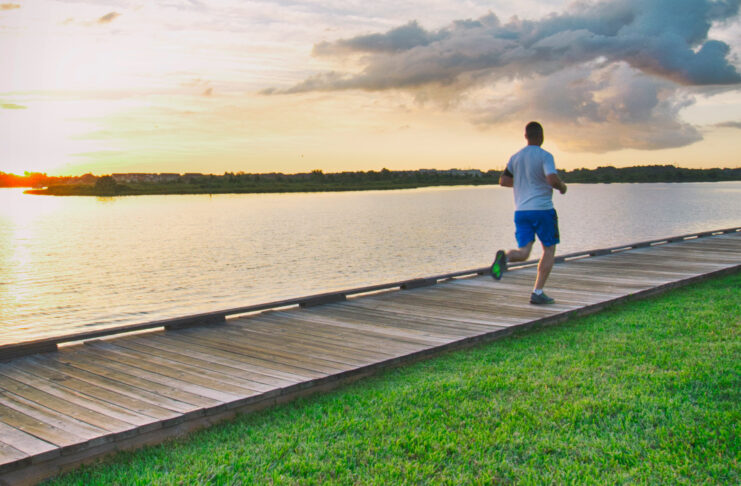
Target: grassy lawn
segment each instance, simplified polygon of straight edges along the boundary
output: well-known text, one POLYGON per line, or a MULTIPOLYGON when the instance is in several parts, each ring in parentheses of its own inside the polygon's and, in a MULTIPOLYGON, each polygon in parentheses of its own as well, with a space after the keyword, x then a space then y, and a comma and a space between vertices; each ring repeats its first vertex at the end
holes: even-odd
POLYGON ((165 444, 115 456, 103 463, 82 468, 50 484, 341 484, 726 484, 741 484, 741 273, 680 289, 650 300, 625 304, 556 327, 530 332, 383 373, 339 390, 240 418, 165 444))

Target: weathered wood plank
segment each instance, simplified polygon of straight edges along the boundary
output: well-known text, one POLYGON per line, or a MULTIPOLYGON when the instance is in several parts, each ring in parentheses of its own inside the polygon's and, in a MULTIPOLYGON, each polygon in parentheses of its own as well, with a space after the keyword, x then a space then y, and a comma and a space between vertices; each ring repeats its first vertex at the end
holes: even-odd
POLYGON ((129 429, 132 424, 98 412, 90 408, 69 402, 64 399, 37 389, 8 377, 0 377, 0 388, 3 394, 33 406, 42 407, 110 432, 120 431, 129 429))
POLYGON ((218 356, 229 358, 249 366, 254 366, 256 370, 262 370, 268 375, 281 377, 299 377, 300 379, 307 380, 324 376, 327 374, 294 366, 258 358, 242 353, 239 349, 231 347, 228 343, 212 341, 205 336, 198 337, 188 336, 181 333, 169 335, 168 338, 181 343, 185 346, 189 346, 195 349, 213 353, 218 356))
MULTIPOLYGON (((223 389, 227 386, 220 386, 192 373, 181 372, 173 368, 168 368, 145 360, 144 356, 120 352, 110 345, 101 349, 86 350, 91 356, 107 360, 106 365, 113 367, 152 382, 216 401, 222 403, 238 399, 241 395, 237 393, 230 393, 223 389)), ((246 394, 255 394, 256 390, 243 389, 246 394)))
POLYGON ((229 391, 233 390, 242 393, 252 393, 273 390, 273 386, 244 378, 237 370, 206 361, 198 360, 182 354, 168 352, 164 350, 148 346, 142 346, 129 339, 118 339, 114 345, 106 344, 99 347, 100 351, 109 351, 122 352, 133 358, 139 358, 157 366, 158 372, 170 376, 169 370, 174 370, 177 377, 205 386, 213 386, 229 391), (191 377, 191 373, 195 378, 191 377))
POLYGON ((40 439, 18 428, 12 427, 3 421, 0 421, 0 437, 6 442, 27 455, 36 456, 57 449, 57 446, 53 444, 40 439))
POLYGON ((41 362, 33 362, 34 358, 25 358, 24 369, 41 376, 105 401, 110 401, 137 413, 159 419, 167 419, 198 409, 202 406, 216 404, 214 400, 202 399, 202 404, 189 403, 196 400, 190 395, 185 397, 180 393, 173 393, 170 389, 148 381, 139 379, 123 371, 116 373, 117 370, 96 365, 81 355, 75 357, 74 366, 67 362, 48 360, 41 362), (172 394, 181 399, 171 398, 172 394), (182 401, 186 398, 191 402, 182 401))
POLYGON ((128 339, 124 345, 135 344, 141 349, 160 350, 165 357, 170 357, 175 361, 183 358, 191 358, 193 364, 215 371, 223 372, 227 376, 238 376, 260 384, 278 387, 290 385, 302 380, 298 378, 290 379, 273 376, 255 371, 255 367, 247 366, 233 360, 225 359, 217 355, 200 352, 192 348, 184 348, 163 338, 155 342, 150 338, 128 339))
POLYGON ((0 465, 17 461, 28 457, 29 455, 4 442, 0 440, 0 465))
MULTIPOLYGON (((369 323, 367 318, 359 321, 344 316, 340 316, 338 311, 332 311, 328 309, 317 308, 315 313, 312 313, 312 318, 320 318, 325 325, 341 329, 352 330, 365 330, 375 334, 399 339, 409 343, 416 343, 422 346, 432 346, 448 342, 448 340, 430 332, 411 328, 403 328, 395 324, 391 325, 385 322, 373 321, 369 323)), ((344 310, 350 307, 343 307, 344 310)))
POLYGON ((378 355, 364 350, 359 350, 346 349, 340 346, 332 346, 328 342, 314 343, 309 339, 298 336, 294 336, 290 333, 284 333, 279 336, 272 336, 252 331, 248 328, 242 329, 229 329, 224 333, 238 339, 244 339, 255 345, 267 348, 272 347, 292 353, 302 354, 307 357, 316 358, 343 365, 356 366, 377 360, 378 355))
POLYGON ((57 381, 45 380, 23 370, 10 366, 0 367, 0 374, 18 381, 28 386, 47 393, 52 396, 74 404, 81 407, 85 407, 120 421, 133 425, 146 425, 157 421, 155 418, 134 412, 109 401, 105 401, 91 395, 87 395, 77 390, 60 385, 57 381))
POLYGON ((310 313, 298 313, 289 316, 263 315, 251 320, 240 327, 248 327, 255 332, 278 336, 281 332, 290 330, 296 336, 300 336, 313 342, 326 342, 341 345, 351 349, 372 349, 376 352, 386 353, 390 356, 396 356, 416 349, 420 346, 392 339, 374 333, 357 330, 351 332, 324 324, 319 320, 312 320, 310 313))
MULTIPOLYGON (((212 335, 205 339, 210 342, 215 342, 227 345, 233 349, 237 349, 242 353, 271 362, 281 363, 296 366, 300 368, 322 373, 330 373, 344 370, 346 368, 337 363, 317 358, 310 358, 292 353, 283 351, 279 349, 264 349, 245 340, 234 340, 221 336, 214 336, 212 335)), ((203 336, 189 334, 199 339, 203 339, 203 336)), ((182 335, 189 335, 185 331, 182 335)))
POLYGON ((56 420, 52 417, 44 416, 40 414, 30 414, 24 413, 24 407, 19 407, 11 401, 0 397, 0 420, 7 425, 24 431, 42 440, 58 446, 66 446, 84 442, 94 438, 97 434, 90 430, 84 430, 79 427, 75 427, 68 421, 56 420))

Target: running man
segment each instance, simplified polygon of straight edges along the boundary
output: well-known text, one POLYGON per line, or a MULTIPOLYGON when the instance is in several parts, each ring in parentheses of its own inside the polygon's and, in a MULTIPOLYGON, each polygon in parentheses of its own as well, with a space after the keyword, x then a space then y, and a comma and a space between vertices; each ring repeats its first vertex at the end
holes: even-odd
POLYGON ((531 122, 526 125, 525 134, 528 145, 511 157, 499 180, 501 186, 514 188, 515 210, 514 216, 518 248, 505 251, 499 250, 491 267, 492 277, 499 280, 507 267, 507 262, 525 261, 530 256, 536 234, 543 247, 543 253, 538 264, 536 281, 530 299, 530 304, 551 304, 556 302, 542 291, 554 263, 556 244, 560 243, 557 216, 552 201, 553 188, 559 190, 561 194, 565 194, 568 186, 557 176, 553 155, 541 148, 544 140, 543 127, 537 122, 531 122))

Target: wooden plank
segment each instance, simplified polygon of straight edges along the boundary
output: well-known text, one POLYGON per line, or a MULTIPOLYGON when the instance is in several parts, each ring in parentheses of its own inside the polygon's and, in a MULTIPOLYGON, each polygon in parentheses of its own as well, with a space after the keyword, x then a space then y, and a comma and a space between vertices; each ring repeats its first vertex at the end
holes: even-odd
POLYGON ((510 283, 499 286, 493 285, 488 289, 477 289, 469 287, 455 285, 447 288, 435 288, 423 293, 411 293, 404 297, 386 301, 358 300, 357 306, 370 307, 376 305, 381 308, 393 311, 410 306, 419 306, 437 314, 442 319, 450 319, 455 321, 455 327, 459 329, 461 324, 465 324, 474 330, 496 324, 498 318, 507 319, 507 314, 500 315, 496 313, 496 306, 505 303, 513 303, 524 298, 523 296, 529 297, 532 283, 526 287, 510 283), (471 318, 464 322, 464 315, 460 311, 471 311, 471 318))
POLYGON ((0 394, 35 403, 51 410, 110 432, 122 431, 131 428, 131 424, 101 413, 76 403, 72 403, 58 396, 54 396, 3 375, 0 379, 0 394))
POLYGON ((367 306, 360 303, 355 307, 343 311, 343 316, 358 315, 367 315, 375 319, 388 319, 392 322, 415 322, 420 327, 434 324, 439 336, 446 336, 448 341, 457 337, 465 336, 475 333, 481 333, 500 328, 508 327, 521 321, 501 313, 497 315, 490 313, 472 310, 446 308, 433 301, 420 303, 421 302, 388 305, 384 305, 382 311, 374 309, 374 305, 367 306))
POLYGON ((29 455, 4 442, 0 440, 0 466, 4 464, 14 462, 28 457, 29 455))
POLYGON ((236 339, 244 339, 255 345, 267 348, 275 348, 294 353, 299 353, 308 357, 322 359, 345 366, 357 366, 376 361, 378 357, 378 353, 372 353, 365 349, 349 349, 343 346, 335 346, 325 341, 317 343, 305 338, 287 333, 277 337, 255 332, 248 329, 232 329, 224 330, 224 336, 232 336, 236 339))
POLYGON ((33 415, 29 415, 20 410, 10 401, 0 397, 0 421, 7 425, 24 431, 46 442, 52 443, 57 446, 67 446, 88 441, 97 435, 88 430, 82 430, 78 427, 74 427, 68 422, 58 420, 54 420, 54 418, 42 415, 43 419, 39 419, 33 415))
MULTIPOLYGON (((75 366, 65 363, 48 360, 43 362, 31 362, 36 358, 26 358, 24 369, 41 377, 55 381, 65 386, 106 401, 110 401, 137 413, 160 419, 167 419, 175 417, 180 413, 190 412, 201 407, 190 403, 176 400, 164 395, 167 391, 153 383, 136 379, 125 373, 114 374, 111 369, 91 367, 93 371, 89 371, 87 363, 83 360, 78 358, 75 362, 75 366), (147 386, 151 389, 156 389, 157 393, 147 390, 147 386)), ((208 400, 208 405, 219 402, 208 400)))
POLYGON ((443 344, 449 341, 429 332, 422 331, 418 331, 414 329, 403 328, 393 325, 389 325, 376 321, 370 322, 366 318, 362 323, 337 316, 335 312, 327 312, 328 309, 319 307, 311 315, 312 319, 320 318, 324 325, 346 330, 359 331, 361 330, 379 335, 398 339, 408 343, 416 343, 423 346, 433 346, 437 344, 443 344))
MULTIPOLYGON (((430 293, 421 297, 429 299, 436 299, 440 305, 455 310, 459 314, 467 312, 479 313, 482 317, 487 316, 507 317, 506 306, 515 304, 518 309, 525 307, 530 310, 529 300, 532 290, 531 286, 520 288, 505 285, 493 286, 487 289, 461 286, 461 289, 466 289, 466 294, 460 293, 458 289, 452 291, 451 304, 446 303, 445 294, 430 293)), ((608 293, 576 291, 567 287, 564 283, 554 277, 552 285, 548 287, 548 293, 560 297, 555 301, 565 308, 581 307, 612 298, 620 294, 614 292, 608 293)))
POLYGON ((434 338, 438 343, 447 343, 468 335, 473 331, 464 326, 456 326, 450 319, 446 320, 440 319, 438 315, 415 315, 411 314, 403 315, 397 312, 388 304, 382 311, 375 306, 359 307, 356 302, 342 308, 333 310, 330 316, 346 323, 350 322, 359 325, 366 325, 383 326, 389 328, 402 330, 407 332, 418 331, 426 337, 434 338))
POLYGON ((249 366, 254 366, 256 370, 261 370, 263 372, 272 376, 293 377, 299 377, 306 380, 325 376, 325 373, 317 372, 301 368, 297 366, 293 366, 253 357, 240 352, 240 350, 233 348, 222 342, 211 342, 204 338, 200 339, 196 337, 187 336, 180 333, 168 335, 168 339, 182 343, 183 346, 188 346, 192 349, 200 350, 230 359, 249 366))
POLYGON ((424 303, 421 305, 411 296, 403 301, 399 299, 389 300, 366 300, 360 299, 347 303, 343 308, 337 309, 333 312, 342 318, 349 317, 360 319, 372 320, 376 323, 385 323, 405 329, 424 331, 430 335, 449 340, 498 325, 493 320, 493 316, 488 316, 486 321, 467 320, 453 312, 441 312, 437 309, 424 303), (418 312, 406 312, 413 306, 418 312))
POLYGON ((384 353, 390 357, 408 353, 419 348, 419 345, 414 345, 404 342, 400 342, 378 334, 356 330, 352 332, 325 325, 321 321, 310 319, 311 313, 297 313, 289 316, 263 315, 245 322, 243 327, 249 327, 252 331, 271 335, 275 335, 290 329, 294 336, 299 336, 312 342, 323 342, 341 344, 351 349, 372 349, 376 352, 384 353))
MULTIPOLYGON (((295 313, 266 313, 237 323, 238 327, 245 328, 252 332, 264 335, 280 337, 289 336, 295 339, 305 339, 310 343, 335 345, 352 351, 356 350, 368 352, 368 347, 372 348, 378 345, 387 346, 386 350, 380 352, 393 355, 399 350, 416 349, 416 345, 396 341, 385 336, 372 333, 340 329, 322 324, 320 320, 312 319, 314 312, 299 312, 295 313)), ((378 353, 374 349, 373 354, 378 353)))
MULTIPOLYGON (((483 309, 485 314, 492 316, 492 326, 502 325, 507 323, 493 321, 495 316, 506 316, 512 318, 536 319, 567 310, 561 306, 554 305, 537 307, 529 304, 529 292, 526 297, 522 296, 519 300, 501 301, 487 306, 483 309)), ((406 299, 402 302, 398 301, 393 304, 385 304, 384 308, 391 311, 411 315, 415 314, 429 316, 427 318, 442 317, 446 307, 444 303, 440 303, 438 299, 421 296, 414 296, 406 299)), ((452 332, 457 323, 450 323, 451 335, 468 335, 472 332, 476 332, 483 328, 470 325, 466 326, 461 325, 458 332, 452 332)), ((369 312, 365 304, 359 304, 359 307, 369 312)), ((479 303, 476 307, 480 309, 484 306, 479 303)), ((475 306, 472 302, 469 306, 475 306)))
POLYGON ((115 419, 134 425, 144 425, 153 423, 157 420, 152 417, 134 412, 111 402, 102 400, 93 396, 84 394, 79 391, 61 385, 57 382, 42 379, 17 367, 0 367, 0 375, 14 379, 29 386, 45 392, 54 397, 62 399, 81 407, 86 407, 115 419))
POLYGON ((139 344, 128 338, 115 340, 115 348, 102 347, 101 350, 114 349, 125 350, 135 357, 140 356, 145 357, 155 364, 160 364, 164 367, 171 367, 183 373, 191 373, 197 376, 200 383, 218 384, 223 383, 225 388, 239 392, 243 390, 248 393, 274 390, 274 386, 246 378, 239 370, 207 361, 196 359, 184 354, 169 352, 162 349, 139 344))
POLYGON ((80 419, 52 409, 8 392, 0 392, 0 405, 7 409, 12 409, 44 424, 51 425, 70 432, 79 437, 89 440, 98 437, 103 437, 109 435, 111 431, 95 425, 90 424, 80 419))
POLYGON ((230 340, 222 336, 206 335, 202 333, 196 333, 190 332, 183 332, 182 335, 213 343, 218 343, 228 346, 229 349, 237 350, 241 353, 255 357, 270 362, 281 363, 298 367, 298 368, 327 374, 338 371, 342 371, 346 368, 335 363, 326 360, 314 359, 309 359, 293 353, 288 353, 275 349, 266 350, 244 341, 230 340))
POLYGON ((125 344, 134 343, 140 346, 144 346, 158 350, 164 353, 163 356, 171 356, 174 361, 184 356, 196 360, 194 363, 206 367, 215 371, 221 371, 228 375, 236 374, 238 376, 246 378, 252 381, 273 387, 281 387, 291 385, 301 381, 300 379, 288 379, 281 377, 277 377, 255 371, 255 367, 247 366, 233 360, 229 360, 213 354, 209 355, 198 351, 191 347, 184 348, 166 339, 160 339, 155 341, 148 337, 143 337, 136 339, 129 339, 125 344))
POLYGON ((57 446, 53 444, 40 439, 28 433, 7 424, 3 421, 0 421, 0 437, 6 442, 27 455, 32 456, 40 455, 57 449, 57 446))
MULTIPOLYGON (((120 352, 112 347, 101 347, 94 343, 95 349, 85 350, 90 356, 107 360, 106 365, 121 371, 125 371, 130 374, 152 382, 195 395, 210 399, 223 403, 238 399, 242 396, 238 393, 231 393, 225 390, 226 387, 211 382, 207 379, 200 378, 191 373, 181 372, 174 369, 161 366, 149 361, 145 361, 143 356, 120 352)), ((242 388, 245 393, 252 395, 256 391, 242 388)))

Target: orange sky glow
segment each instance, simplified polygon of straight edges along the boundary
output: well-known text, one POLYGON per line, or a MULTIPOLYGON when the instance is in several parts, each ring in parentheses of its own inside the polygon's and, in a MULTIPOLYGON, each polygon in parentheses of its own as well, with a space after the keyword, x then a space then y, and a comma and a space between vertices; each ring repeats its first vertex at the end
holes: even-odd
POLYGON ((694 168, 741 166, 741 32, 738 0, 635 0, 589 1, 578 5, 562 0, 497 0, 378 2, 305 1, 301 2, 219 0, 152 2, 129 0, 11 0, 0 5, 0 171, 19 174, 33 170, 54 175, 105 174, 119 172, 285 172, 439 168, 499 169, 524 144, 523 127, 529 120, 541 120, 546 130, 545 148, 555 153, 558 168, 668 164, 694 168))

